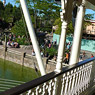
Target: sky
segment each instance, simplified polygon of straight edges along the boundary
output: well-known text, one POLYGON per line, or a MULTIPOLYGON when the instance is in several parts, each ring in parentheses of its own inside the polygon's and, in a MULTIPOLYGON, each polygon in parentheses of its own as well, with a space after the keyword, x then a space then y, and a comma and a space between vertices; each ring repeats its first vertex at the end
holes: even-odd
POLYGON ((86 9, 85 15, 86 14, 94 14, 94 16, 93 20, 95 20, 95 11, 94 11, 90 9, 86 9))
MULTIPOLYGON (((94 14, 94 19, 92 20, 95 20, 95 11, 94 11, 90 9, 86 9, 85 15, 86 14, 94 14)), ((15 0, 6 0, 6 4, 10 3, 14 5, 15 5, 15 0)), ((2 1, 4 0, 0 0, 2 1)))
MULTIPOLYGON (((6 0, 6 4, 10 3, 14 5, 15 5, 15 0, 6 0)), ((0 0, 2 1, 4 0, 0 0)))

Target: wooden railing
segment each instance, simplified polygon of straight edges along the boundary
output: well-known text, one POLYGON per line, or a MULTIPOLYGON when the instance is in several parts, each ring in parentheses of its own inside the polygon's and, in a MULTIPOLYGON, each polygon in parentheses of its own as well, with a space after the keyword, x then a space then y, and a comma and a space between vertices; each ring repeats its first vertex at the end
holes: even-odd
POLYGON ((94 87, 95 83, 95 77, 94 79, 95 75, 95 57, 92 58, 88 59, 71 66, 64 67, 62 70, 62 72, 58 73, 55 71, 41 77, 32 81, 25 83, 16 87, 10 89, 4 92, 1 92, 0 95, 20 95, 18 94, 25 95, 78 95, 82 94, 85 95, 85 94, 82 93, 87 93, 86 95, 89 95, 89 93, 91 94, 94 90, 92 89, 95 89, 94 87))

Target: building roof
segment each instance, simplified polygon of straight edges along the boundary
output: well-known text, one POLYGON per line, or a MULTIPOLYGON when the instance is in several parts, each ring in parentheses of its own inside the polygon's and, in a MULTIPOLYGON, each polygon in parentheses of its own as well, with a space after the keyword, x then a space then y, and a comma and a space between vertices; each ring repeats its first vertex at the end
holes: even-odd
POLYGON ((84 20, 88 22, 95 23, 95 20, 84 20))

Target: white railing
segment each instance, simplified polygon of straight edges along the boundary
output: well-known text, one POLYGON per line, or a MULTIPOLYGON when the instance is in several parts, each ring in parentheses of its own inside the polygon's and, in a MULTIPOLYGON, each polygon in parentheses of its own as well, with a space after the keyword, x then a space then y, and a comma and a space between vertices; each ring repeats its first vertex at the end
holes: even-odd
POLYGON ((17 94, 26 95, 79 95, 86 92, 89 89, 90 92, 92 88, 93 88, 95 80, 94 75, 95 77, 95 72, 94 67, 95 69, 95 64, 94 62, 95 58, 92 58, 88 59, 84 61, 78 63, 78 64, 66 67, 63 68, 62 72, 58 73, 56 72, 52 72, 46 75, 34 80, 24 84, 11 89, 4 92, 0 93, 0 95, 6 95, 7 92, 7 95, 19 95, 17 94))
MULTIPOLYGON (((59 86, 63 87, 61 89, 61 95, 78 95, 84 91, 89 87, 90 79, 91 72, 92 68, 92 62, 88 63, 82 66, 76 68, 67 72, 62 75, 59 76, 57 76, 62 78, 60 79, 61 85, 59 86)), ((44 83, 36 87, 31 90, 30 89, 27 93, 27 95, 56 95, 56 92, 57 88, 55 88, 59 85, 56 84, 57 80, 57 78, 53 78, 55 79, 51 79, 51 80, 44 83)), ((60 95, 60 93, 59 91, 57 95, 60 95)))

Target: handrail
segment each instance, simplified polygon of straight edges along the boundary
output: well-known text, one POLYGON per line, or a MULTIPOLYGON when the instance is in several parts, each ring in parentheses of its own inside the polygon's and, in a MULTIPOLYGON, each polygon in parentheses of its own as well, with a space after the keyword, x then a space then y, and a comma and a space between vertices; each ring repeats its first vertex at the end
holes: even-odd
POLYGON ((52 72, 48 74, 36 79, 31 81, 18 86, 5 91, 0 93, 0 95, 17 95, 27 91, 37 86, 50 80, 57 77, 58 76, 63 74, 69 71, 81 66, 86 64, 87 63, 88 63, 95 60, 95 57, 88 59, 80 62, 74 65, 68 66, 63 68, 62 71, 63 72, 58 73, 55 71, 52 72))

